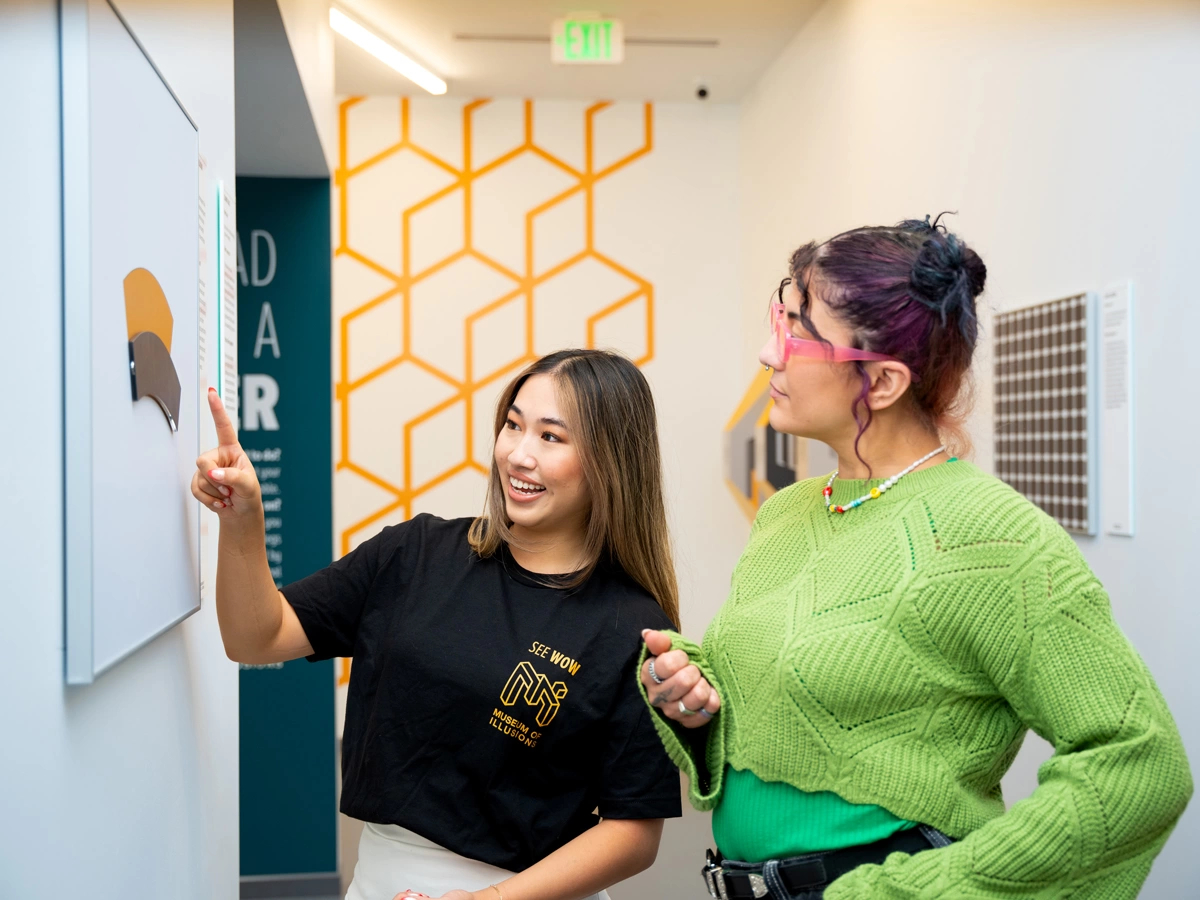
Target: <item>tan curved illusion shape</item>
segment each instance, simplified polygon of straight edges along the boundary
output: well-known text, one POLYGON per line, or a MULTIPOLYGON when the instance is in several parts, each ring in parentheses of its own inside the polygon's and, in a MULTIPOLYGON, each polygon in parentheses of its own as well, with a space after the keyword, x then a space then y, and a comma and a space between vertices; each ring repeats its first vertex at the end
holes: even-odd
POLYGON ((180 383, 170 355, 173 326, 173 318, 165 295, 155 276, 145 268, 136 268, 127 275, 123 281, 127 323, 132 394, 134 402, 148 396, 158 402, 172 430, 177 432, 181 391, 180 383))
POLYGON ((139 332, 149 332, 157 335, 169 353, 171 347, 173 326, 173 319, 167 299, 155 276, 145 268, 135 268, 124 278, 124 290, 128 335, 131 342, 139 332))

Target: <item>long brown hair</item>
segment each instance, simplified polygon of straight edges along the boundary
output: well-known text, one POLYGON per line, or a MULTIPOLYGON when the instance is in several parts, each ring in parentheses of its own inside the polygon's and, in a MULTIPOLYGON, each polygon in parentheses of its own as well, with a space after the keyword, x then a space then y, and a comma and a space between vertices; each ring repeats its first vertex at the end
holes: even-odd
MULTIPOLYGON (((521 387, 531 376, 546 374, 553 379, 568 424, 574 437, 592 503, 585 538, 585 564, 565 586, 575 588, 587 580, 604 557, 613 560, 655 599, 674 625, 679 626, 678 591, 663 500, 662 470, 654 403, 650 388, 640 370, 628 359, 616 353, 594 350, 568 349, 545 356, 529 366, 510 383, 497 403, 493 437, 498 436, 521 387)), ((481 557, 492 557, 504 543, 519 543, 511 532, 502 477, 493 455, 484 513, 473 521, 469 534, 470 547, 481 557)))

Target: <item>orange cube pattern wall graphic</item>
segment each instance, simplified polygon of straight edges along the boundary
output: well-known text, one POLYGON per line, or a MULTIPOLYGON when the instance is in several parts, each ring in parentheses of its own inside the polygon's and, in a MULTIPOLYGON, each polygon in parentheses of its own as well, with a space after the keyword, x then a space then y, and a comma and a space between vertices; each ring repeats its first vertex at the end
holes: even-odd
POLYGON ((346 98, 339 106, 339 158, 335 188, 335 312, 337 531, 342 555, 389 523, 402 521, 426 509, 446 516, 478 513, 490 464, 495 399, 509 378, 538 356, 566 346, 614 347, 643 364, 654 356, 654 288, 650 282, 606 254, 596 235, 597 206, 605 203, 609 222, 620 218, 619 195, 596 190, 653 149, 653 112, 651 104, 548 104, 514 100, 456 103, 447 99, 346 98))

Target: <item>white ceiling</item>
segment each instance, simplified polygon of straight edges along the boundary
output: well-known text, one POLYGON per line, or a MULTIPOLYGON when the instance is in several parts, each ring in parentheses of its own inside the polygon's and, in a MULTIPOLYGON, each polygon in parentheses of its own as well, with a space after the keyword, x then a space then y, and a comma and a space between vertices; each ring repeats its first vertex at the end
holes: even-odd
MULTIPOLYGON (((707 85, 710 103, 737 102, 781 52, 822 0, 611 0, 573 4, 566 0, 341 0, 342 7, 446 80, 451 95, 671 101, 694 100, 699 83, 707 85), (583 9, 622 19, 626 39, 717 41, 717 46, 626 45, 624 62, 617 65, 554 65, 549 40, 552 20, 583 9), (455 39, 461 35, 544 37, 546 42, 498 42, 455 39)), ((337 94, 408 94, 422 91, 344 38, 335 35, 335 76, 337 94)))

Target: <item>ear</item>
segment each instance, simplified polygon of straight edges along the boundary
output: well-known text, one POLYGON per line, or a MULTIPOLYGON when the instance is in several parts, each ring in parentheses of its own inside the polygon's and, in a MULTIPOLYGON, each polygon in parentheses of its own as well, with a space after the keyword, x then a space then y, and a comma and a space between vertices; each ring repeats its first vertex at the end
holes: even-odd
POLYGON ((898 402, 908 390, 912 382, 912 374, 908 367, 900 362, 891 360, 866 363, 866 367, 871 383, 867 398, 871 410, 878 411, 888 408, 898 402))

